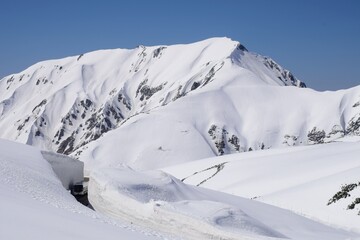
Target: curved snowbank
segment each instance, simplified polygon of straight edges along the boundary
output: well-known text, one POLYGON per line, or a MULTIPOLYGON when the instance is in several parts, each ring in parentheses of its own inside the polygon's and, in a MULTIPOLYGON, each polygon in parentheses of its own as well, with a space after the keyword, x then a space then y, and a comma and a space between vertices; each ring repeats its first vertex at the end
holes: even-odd
POLYGON ((91 175, 89 186, 89 199, 93 207, 97 210, 113 217, 120 218, 140 225, 147 226, 171 233, 175 233, 185 238, 196 239, 272 239, 276 238, 307 239, 344 239, 356 235, 328 227, 299 216, 288 211, 246 199, 187 185, 172 176, 160 171, 137 172, 131 169, 115 169, 106 168, 94 171, 91 175))
POLYGON ((0 239, 13 240, 26 239, 30 240, 47 239, 57 240, 70 239, 84 239, 88 240, 107 239, 119 239, 119 236, 128 239, 155 239, 155 237, 147 236, 143 234, 127 230, 116 223, 89 209, 79 203, 64 188, 52 169, 50 165, 43 157, 40 150, 26 145, 0 140, 0 239))
POLYGON ((346 199, 342 199, 331 205, 327 205, 330 198, 345 184, 356 183, 360 181, 360 137, 346 137, 345 141, 319 145, 261 151, 257 151, 195 161, 188 163, 174 166, 164 169, 164 171, 175 176, 180 179, 184 179, 185 183, 196 185, 206 188, 248 198, 255 198, 260 201, 283 208, 288 209, 324 223, 350 230, 360 232, 360 217, 358 213, 360 209, 358 205, 353 210, 347 209, 348 205, 360 196, 360 189, 354 189, 346 199), (216 175, 212 176, 214 172, 211 168, 220 164, 225 165, 216 175))

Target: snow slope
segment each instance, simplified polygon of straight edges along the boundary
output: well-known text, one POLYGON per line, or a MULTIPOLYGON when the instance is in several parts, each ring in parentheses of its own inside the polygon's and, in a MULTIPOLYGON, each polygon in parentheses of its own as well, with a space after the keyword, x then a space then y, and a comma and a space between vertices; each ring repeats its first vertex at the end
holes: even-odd
POLYGON ((236 85, 223 86, 219 89, 189 95, 173 103, 145 114, 140 114, 130 119, 118 128, 106 134, 102 138, 88 144, 81 149, 80 160, 85 162, 85 170, 88 171, 98 166, 117 166, 124 163, 134 168, 143 169, 154 169, 224 154, 271 148, 281 148, 296 145, 301 145, 328 142, 344 135, 344 130, 349 135, 359 134, 360 120, 360 107, 352 107, 360 97, 360 87, 342 91, 332 92, 319 92, 309 89, 303 89, 292 87, 266 86, 240 86, 236 85), (356 130, 352 131, 347 123, 352 122, 356 119, 356 130))
POLYGON ((3 78, 0 83, 0 137, 36 146, 42 149, 71 155, 85 162, 87 170, 95 166, 111 166, 125 163, 133 167, 145 169, 161 167, 213 156, 252 150, 326 142, 345 135, 360 135, 360 87, 334 92, 317 92, 310 89, 298 88, 306 86, 288 71, 269 58, 250 52, 238 42, 227 38, 214 38, 190 44, 168 46, 138 47, 134 49, 102 50, 62 59, 40 62, 19 73, 3 78))
POLYGON ((222 85, 238 79, 241 84, 262 85, 304 85, 288 71, 282 68, 272 60, 249 52, 238 42, 225 38, 214 38, 191 44, 183 45, 146 47, 140 46, 131 50, 124 49, 102 50, 57 60, 51 60, 38 63, 19 73, 3 78, 0 82, 0 127, 7 126, 6 130, 1 133, 1 137, 68 154, 72 152, 77 148, 100 137, 102 133, 116 128, 130 117, 170 103, 186 95, 190 92, 196 92, 213 82, 222 85))
POLYGON ((115 222, 87 208, 76 201, 62 185, 53 171, 50 165, 42 156, 41 152, 35 148, 21 144, 15 143, 0 139, 0 239, 12 240, 27 239, 31 240, 46 239, 57 239, 61 240, 66 239, 130 239, 159 239, 160 235, 155 232, 143 232, 115 222))
POLYGON ((327 224, 355 231, 360 232, 360 204, 355 204, 354 210, 347 207, 360 197, 360 139, 355 137, 355 141, 339 142, 311 146, 251 152, 201 160, 170 167, 163 170, 187 183, 244 197, 250 198, 293 211, 300 214, 327 224), (359 184, 354 189, 348 191, 348 195, 329 205, 327 204, 338 192, 342 192, 341 187, 350 184, 359 184))
POLYGON ((283 209, 239 197, 187 185, 172 176, 159 171, 138 172, 128 168, 117 169, 113 168, 98 169, 91 174, 89 186, 89 199, 96 210, 117 218, 124 219, 142 225, 149 226, 167 232, 174 233, 187 239, 297 239, 301 240, 316 239, 359 239, 360 235, 329 227, 310 220, 283 209))

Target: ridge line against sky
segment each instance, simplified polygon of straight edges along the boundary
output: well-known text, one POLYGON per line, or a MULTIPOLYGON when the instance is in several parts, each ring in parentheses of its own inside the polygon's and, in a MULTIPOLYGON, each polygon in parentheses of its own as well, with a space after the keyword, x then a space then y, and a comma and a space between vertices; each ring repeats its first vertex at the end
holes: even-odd
POLYGON ((272 58, 281 65, 293 72, 296 77, 305 82, 308 86, 317 90, 335 90, 360 85, 360 1, 354 0, 337 1, 333 0, 296 0, 292 1, 280 0, 269 1, 265 0, 241 1, 232 0, 218 1, 213 0, 181 1, 167 1, 163 0, 147 1, 107 1, 101 2, 93 0, 85 1, 75 1, 65 0, 60 2, 40 0, 27 1, 23 0, 4 0, 0 9, 0 28, 2 33, 0 40, 0 78, 23 70, 39 61, 61 58, 101 49, 124 48, 133 48, 139 45, 167 45, 196 42, 208 38, 225 36, 244 44, 249 50, 272 58))

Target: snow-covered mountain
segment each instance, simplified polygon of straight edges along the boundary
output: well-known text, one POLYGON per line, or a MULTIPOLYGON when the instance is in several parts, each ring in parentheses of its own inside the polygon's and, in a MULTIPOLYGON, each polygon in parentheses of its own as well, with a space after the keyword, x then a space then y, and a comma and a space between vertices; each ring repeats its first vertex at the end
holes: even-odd
POLYGON ((270 58, 250 52, 238 42, 225 38, 214 38, 192 44, 150 47, 140 46, 132 50, 120 49, 97 51, 63 59, 40 62, 21 72, 4 78, 0 83, 0 137, 36 146, 46 150, 72 155, 87 163, 86 168, 101 165, 111 166, 125 163, 138 168, 155 168, 218 155, 269 148, 327 142, 347 134, 360 134, 360 87, 334 92, 319 92, 304 88, 304 84, 270 58))
MULTIPOLYGON (((140 46, 132 50, 120 49, 97 51, 63 59, 40 62, 19 73, 3 78, 0 82, 0 137, 38 147, 38 149, 0 140, 0 195, 0 210, 7 217, 0 220, 0 238, 13 239, 23 238, 36 239, 46 236, 62 239, 76 236, 80 239, 112 238, 146 239, 181 237, 188 239, 220 238, 225 239, 358 239, 360 230, 357 223, 360 212, 359 146, 360 124, 360 87, 332 92, 318 92, 308 88, 291 73, 269 58, 250 52, 241 43, 225 38, 214 38, 192 44, 148 47, 140 46), (84 161, 85 173, 90 178, 89 199, 96 213, 79 204, 63 187, 69 185, 59 181, 77 170, 76 177, 83 178, 82 169, 74 169, 61 177, 46 161, 40 149, 66 154, 84 161), (295 146, 350 140, 354 142, 342 142, 311 146, 295 146), (121 220, 124 224, 108 219, 102 213, 121 220), (14 232, 19 226, 23 231, 14 232), (208 189, 188 185, 199 185, 208 189), (213 157, 227 154, 231 156, 213 157)), ((65 172, 58 155, 46 153, 55 158, 61 172, 65 172)))

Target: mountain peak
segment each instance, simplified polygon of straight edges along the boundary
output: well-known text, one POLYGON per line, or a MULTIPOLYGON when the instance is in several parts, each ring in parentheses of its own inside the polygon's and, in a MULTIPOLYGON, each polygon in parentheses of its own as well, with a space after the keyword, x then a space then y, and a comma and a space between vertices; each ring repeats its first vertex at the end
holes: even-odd
POLYGON ((165 46, 140 46, 134 49, 123 49, 101 50, 56 60, 43 61, 32 66, 20 73, 8 76, 0 81, 0 127, 6 130, 1 133, 0 137, 6 138, 37 146, 44 149, 69 154, 80 148, 101 137, 107 132, 114 130, 140 114, 148 113, 189 97, 236 86, 298 86, 299 81, 292 74, 270 59, 247 51, 245 47, 238 42, 225 37, 221 38, 212 38, 189 44, 165 46))

